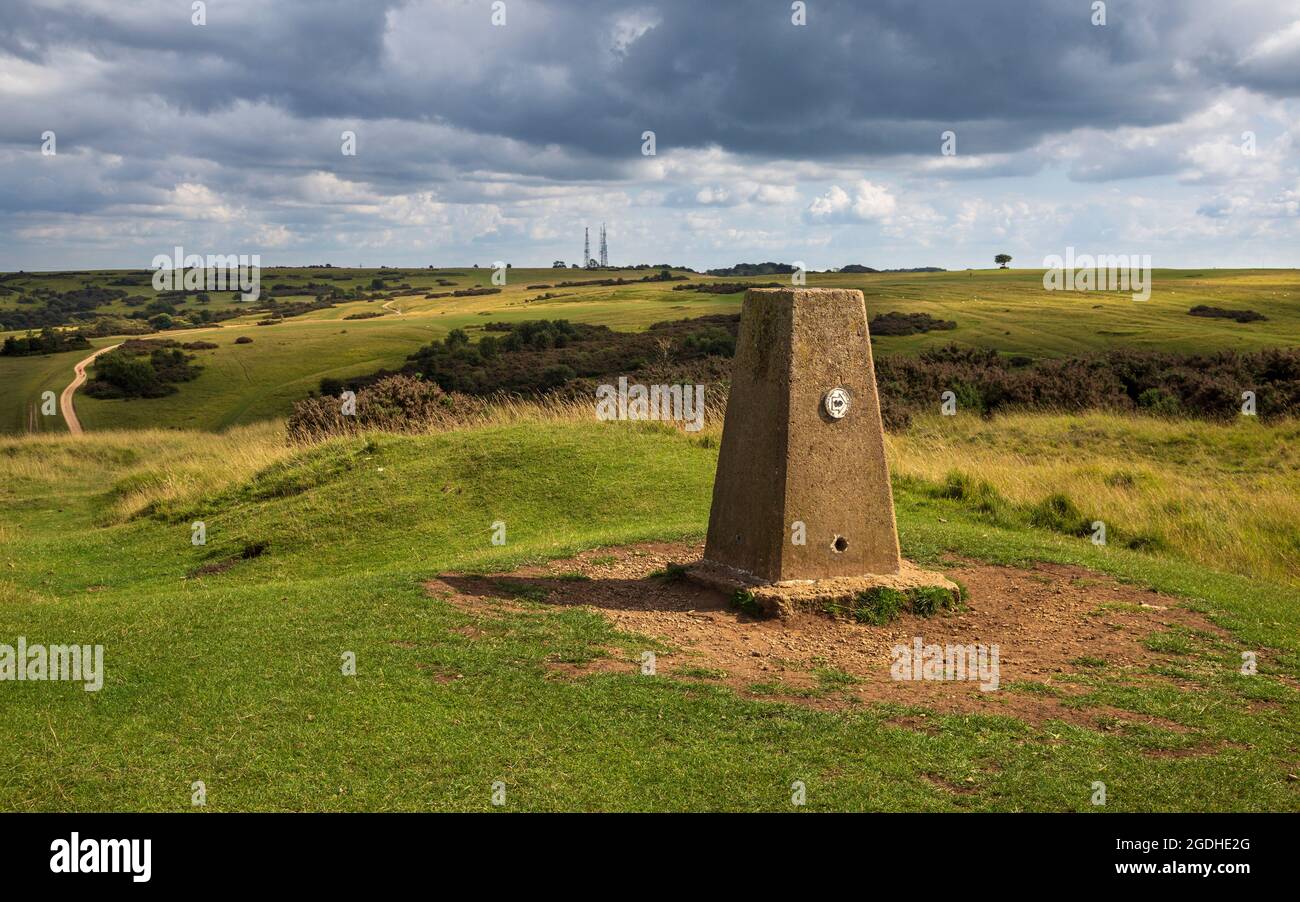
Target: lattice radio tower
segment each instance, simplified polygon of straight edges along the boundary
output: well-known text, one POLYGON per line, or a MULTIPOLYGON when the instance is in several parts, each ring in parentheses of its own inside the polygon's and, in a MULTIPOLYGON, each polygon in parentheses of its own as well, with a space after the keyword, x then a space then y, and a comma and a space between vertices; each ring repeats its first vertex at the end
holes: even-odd
POLYGON ((589 227, 584 227, 584 249, 582 263, 582 268, 587 268, 590 258, 589 227))
POLYGON ((600 234, 600 248, 599 252, 600 256, 599 261, 601 267, 604 268, 608 266, 608 250, 606 232, 606 226, 602 223, 600 234))

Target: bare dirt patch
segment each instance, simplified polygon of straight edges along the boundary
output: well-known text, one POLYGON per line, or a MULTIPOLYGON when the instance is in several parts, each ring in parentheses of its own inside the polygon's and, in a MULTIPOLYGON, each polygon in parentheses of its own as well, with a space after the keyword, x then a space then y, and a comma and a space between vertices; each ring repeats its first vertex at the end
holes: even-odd
MULTIPOLYGON (((675 650, 657 655, 658 674, 731 687, 745 694, 837 710, 863 702, 888 702, 946 713, 1004 714, 1035 724, 1054 718, 1093 727, 1114 728, 1116 721, 1186 731, 1176 723, 1114 708, 1076 703, 1087 688, 1067 679, 1070 675, 1125 672, 1126 679, 1149 679, 1146 667, 1172 659, 1142 644, 1150 633, 1178 627, 1226 636, 1225 632, 1175 600, 1078 567, 1042 563, 1030 568, 1001 567, 965 560, 950 560, 943 572, 966 585, 970 594, 962 611, 924 619, 905 614, 883 628, 800 611, 782 619, 755 619, 732 608, 726 595, 685 581, 651 574, 699 559, 703 545, 688 543, 651 543, 625 547, 597 549, 541 566, 493 576, 444 575, 428 584, 429 591, 478 616, 501 608, 502 600, 522 597, 551 606, 585 606, 599 610, 620 630, 655 637, 675 650), (999 646, 1000 690, 982 692, 977 681, 898 681, 891 678, 891 648, 920 636, 926 644, 999 646)), ((566 677, 611 670, 636 671, 640 661, 616 657, 560 668, 566 677)), ((895 719, 900 727, 928 730, 924 715, 910 714, 895 719)))

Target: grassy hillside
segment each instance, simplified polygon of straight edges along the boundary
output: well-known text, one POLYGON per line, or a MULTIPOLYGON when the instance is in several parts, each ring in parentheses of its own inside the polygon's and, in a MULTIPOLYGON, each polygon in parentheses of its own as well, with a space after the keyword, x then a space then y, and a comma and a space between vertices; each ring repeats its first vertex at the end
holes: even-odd
POLYGON ((1016 415, 985 420, 972 415, 920 419, 907 433, 889 436, 894 476, 936 484, 993 523, 1024 522, 1047 497, 1067 498, 1082 523, 1106 522, 1108 541, 1176 553, 1187 561, 1300 586, 1300 436, 1300 426, 1293 422, 1267 426, 1243 416, 1228 424, 1093 414, 1085 416, 1016 415))
MULTIPOLYGON (((363 288, 384 274, 413 288, 387 300, 357 300, 258 327, 256 313, 226 322, 219 328, 188 330, 183 337, 215 341, 219 348, 199 354, 206 372, 170 397, 146 401, 96 401, 79 395, 77 409, 87 429, 172 427, 214 429, 281 416, 325 376, 344 378, 383 368, 398 368, 413 349, 457 327, 476 335, 485 321, 554 318, 605 324, 621 330, 640 330, 657 321, 738 311, 741 293, 723 295, 671 290, 682 282, 536 289, 527 286, 615 277, 641 279, 646 271, 511 270, 502 293, 460 298, 425 298, 425 293, 488 285, 491 270, 449 270, 337 270, 341 288, 363 288), (377 319, 345 320, 351 314, 387 311, 377 319), (252 345, 233 345, 240 334, 255 338, 252 345), (437 285, 440 277, 454 286, 437 285)), ((1135 302, 1126 294, 1043 291, 1040 271, 991 270, 953 273, 883 274, 811 274, 809 285, 858 288, 866 294, 869 312, 922 312, 957 323, 956 330, 877 339, 877 353, 909 353, 951 342, 1037 357, 1098 352, 1121 347, 1184 351, 1249 350, 1300 343, 1300 275, 1293 271, 1156 271, 1151 301, 1135 302), (1188 316, 1187 309, 1200 304, 1261 312, 1268 320, 1251 323, 1188 316)), ((0 374, 17 387, 0 399, 0 428, 14 433, 27 422, 26 408, 44 385, 71 378, 71 364, 60 357, 0 359, 0 374)), ((106 284, 121 273, 91 273, 78 276, 23 275, 4 283, 21 291, 47 278, 65 290, 86 281, 106 284)), ((263 272, 263 285, 306 284, 327 271, 275 269, 263 272)), ((722 280, 763 284, 773 277, 722 280)), ((12 295, 0 297, 0 322, 4 304, 15 304, 12 295)), ((211 302, 214 309, 231 302, 224 296, 211 302)), ((691 282, 718 281, 709 276, 691 276, 691 282)), ((153 297, 151 286, 129 289, 153 297)), ((284 295, 287 300, 310 300, 306 295, 284 295)))
MULTIPOLYGON (((811 810, 1090 810, 1090 781, 1106 780, 1112 810, 1300 810, 1296 749, 1300 738, 1300 615, 1291 586, 1187 563, 1194 546, 1141 553, 1027 526, 1012 509, 995 522, 965 498, 944 497, 940 469, 968 464, 959 446, 974 443, 1012 503, 1033 500, 1040 471, 1014 483, 1015 449, 1065 474, 1081 454, 1061 421, 1020 419, 1004 424, 1009 437, 941 444, 924 423, 893 443, 898 517, 906 555, 943 568, 948 553, 1009 564, 1038 559, 1078 564, 1180 597, 1231 631, 1229 638, 1174 632, 1145 637, 1167 655, 1161 670, 1089 664, 1044 683, 1005 687, 1008 697, 1075 686, 1081 708, 1130 712, 1144 723, 1097 730, 1054 719, 1038 725, 996 715, 939 716, 888 705, 829 710, 759 701, 701 680, 608 673, 557 679, 555 664, 635 658, 650 640, 617 632, 595 611, 518 602, 499 617, 478 617, 427 593, 424 581, 448 570, 493 571, 611 544, 703 534, 717 439, 658 427, 535 419, 424 436, 371 436, 291 449, 271 422, 218 435, 164 431, 0 440, 0 639, 103 643, 109 678, 98 694, 71 684, 5 684, 0 729, 21 740, 0 746, 0 809, 190 809, 190 782, 204 780, 211 810, 487 810, 491 782, 505 781, 511 810, 788 809, 791 780, 804 780, 811 810), (1237 676, 1241 649, 1259 651, 1260 676, 1237 676), (907 461, 918 446, 936 449, 933 474, 907 461), (192 547, 190 523, 205 521, 209 544, 192 547), (340 675, 340 655, 356 653, 357 677, 340 675), (495 520, 508 526, 504 548, 489 542, 495 520)), ((1163 424, 1082 417, 1078 434, 1114 451, 1094 464, 1141 474, 1173 446, 1167 483, 1134 482, 1130 522, 1149 516, 1216 458, 1243 478, 1205 481, 1205 490, 1230 497, 1218 509, 1249 523, 1250 475, 1271 468, 1270 445, 1293 435, 1293 424, 1269 434, 1214 435, 1198 448, 1163 424)), ((1117 504, 1079 484, 1078 502, 1117 504)))

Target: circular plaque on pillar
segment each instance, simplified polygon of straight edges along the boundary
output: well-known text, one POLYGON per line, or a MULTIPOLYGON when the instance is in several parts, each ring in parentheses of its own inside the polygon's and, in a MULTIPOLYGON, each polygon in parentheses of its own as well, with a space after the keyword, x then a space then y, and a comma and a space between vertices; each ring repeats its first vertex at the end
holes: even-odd
POLYGON ((850 404, 850 395, 844 388, 837 387, 828 392, 824 397, 823 405, 827 415, 834 419, 842 419, 846 414, 850 404))

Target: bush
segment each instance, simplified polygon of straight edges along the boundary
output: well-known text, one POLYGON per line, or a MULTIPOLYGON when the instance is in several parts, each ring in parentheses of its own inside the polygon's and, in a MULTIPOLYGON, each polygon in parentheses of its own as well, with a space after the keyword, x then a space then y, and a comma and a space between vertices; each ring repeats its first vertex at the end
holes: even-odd
MULTIPOLYGON (((1018 410, 1063 412, 1143 410, 1225 420, 1239 414, 1242 391, 1255 391, 1260 418, 1300 416, 1300 349, 1284 349, 1245 354, 1182 355, 1129 350, 1084 357, 1035 360, 1023 356, 1007 358, 993 350, 951 345, 928 349, 915 356, 877 355, 875 364, 882 418, 887 429, 905 429, 915 413, 937 413, 943 391, 954 391, 961 412, 988 415, 1018 410)), ((485 323, 477 346, 462 329, 417 350, 401 370, 438 384, 444 391, 486 396, 499 393, 591 395, 596 385, 615 382, 619 376, 649 384, 704 384, 712 407, 723 405, 739 323, 738 315, 715 315, 656 323, 640 333, 616 332, 607 327, 557 320, 485 323)), ((353 387, 375 382, 387 374, 382 372, 350 380, 353 387)))
POLYGON ((992 351, 949 346, 926 350, 916 357, 897 355, 878 356, 875 361, 883 418, 888 428, 904 428, 914 413, 936 411, 942 391, 955 391, 960 409, 988 414, 1018 409, 1069 412, 1089 410, 1143 410, 1225 420, 1239 415, 1242 391, 1255 391, 1259 417, 1300 416, 1300 349, 1276 349, 1247 354, 1225 352, 1208 355, 1188 355, 1127 350, 1094 356, 1045 360, 1029 363, 1013 362, 992 351))
POLYGON ((320 380, 319 387, 320 394, 323 396, 336 398, 340 396, 345 389, 344 381, 331 377, 325 377, 320 380))
POLYGON ((557 365, 545 369, 541 376, 541 383, 543 388, 555 388, 564 385, 570 380, 576 378, 577 374, 573 369, 565 365, 557 365))
POLYGON ((86 384, 87 395, 99 398, 158 398, 177 391, 174 383, 188 381, 197 377, 201 367, 191 364, 194 356, 185 354, 172 340, 158 342, 130 340, 115 350, 97 357, 93 365, 93 378, 86 384))
POLYGON ((1230 319, 1240 323, 1246 323, 1267 320, 1265 316, 1253 310, 1232 310, 1206 305, 1197 305, 1188 311, 1189 315, 1204 317, 1230 319))
POLYGON ((713 355, 725 357, 734 357, 736 341, 736 336, 721 328, 711 327, 687 336, 682 345, 684 351, 704 356, 713 355))
POLYGON ((240 336, 235 339, 234 344, 246 344, 251 343, 255 340, 248 336, 240 336))
POLYGON ((1152 387, 1144 390, 1137 399, 1137 406, 1147 411, 1157 415, 1175 417, 1181 414, 1181 406, 1178 399, 1163 389, 1152 387))
POLYGON ((937 319, 927 313, 916 313, 906 314, 895 310, 872 317, 869 323, 869 331, 872 336, 903 336, 938 330, 953 330, 957 328, 957 322, 937 319))
POLYGON ((400 432, 422 432, 434 427, 466 423, 482 416, 486 409, 486 403, 477 399, 446 393, 435 384, 405 375, 391 375, 357 391, 355 413, 345 415, 337 398, 320 396, 310 397, 296 403, 288 421, 288 434, 292 440, 311 440, 332 435, 349 434, 370 430, 400 432))
POLYGON ((90 344, 85 335, 79 330, 67 331, 46 327, 39 333, 28 332, 25 336, 7 336, 0 348, 0 356, 25 356, 55 353, 63 351, 88 349, 90 344))

